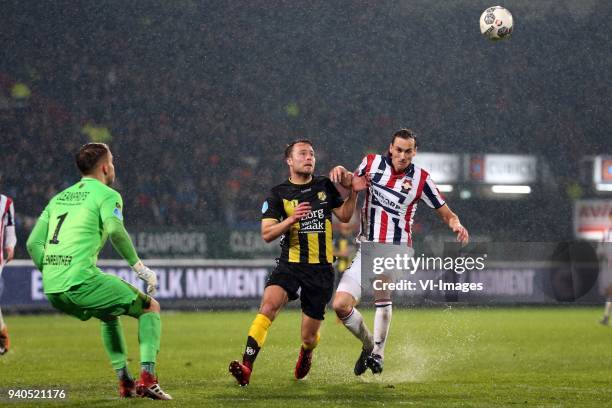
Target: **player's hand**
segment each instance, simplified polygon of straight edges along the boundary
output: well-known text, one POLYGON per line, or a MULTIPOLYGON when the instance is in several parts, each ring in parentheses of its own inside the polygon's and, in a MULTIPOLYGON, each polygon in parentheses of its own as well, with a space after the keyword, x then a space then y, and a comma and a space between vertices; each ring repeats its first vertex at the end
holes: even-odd
POLYGON ((340 184, 343 187, 347 189, 351 189, 352 185, 353 174, 346 169, 342 166, 336 166, 331 170, 329 174, 330 180, 334 183, 340 184))
POLYGON ((297 205, 294 209, 294 211, 291 217, 292 219, 292 224, 300 220, 305 217, 308 213, 310 213, 312 208, 311 207, 310 203, 306 202, 302 202, 297 205))
POLYGON ((459 223, 458 223, 452 227, 453 232, 457 233, 457 237, 456 240, 466 246, 469 242, 469 235, 468 230, 459 223))
POLYGON ((157 277, 154 271, 145 266, 142 261, 138 261, 132 268, 140 279, 146 282, 147 286, 146 291, 148 295, 153 296, 155 295, 157 288, 157 277))
POLYGON ((7 247, 6 250, 7 255, 5 261, 5 263, 7 263, 14 259, 14 248, 12 247, 7 247))
POLYGON ((371 181, 368 175, 365 175, 360 177, 354 176, 352 178, 352 185, 353 191, 358 192, 366 189, 371 185, 371 181))

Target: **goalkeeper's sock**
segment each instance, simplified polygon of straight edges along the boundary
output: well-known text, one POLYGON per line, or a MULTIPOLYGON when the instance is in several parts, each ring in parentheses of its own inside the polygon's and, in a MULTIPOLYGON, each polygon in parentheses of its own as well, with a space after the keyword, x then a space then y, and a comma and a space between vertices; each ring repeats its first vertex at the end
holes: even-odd
POLYGON ((146 372, 150 374, 151 374, 151 376, 155 377, 155 362, 141 362, 141 372, 146 372))
POLYGON ((354 307, 353 308, 350 313, 346 316, 340 319, 346 328, 356 337, 362 342, 363 346, 367 351, 371 351, 373 347, 373 341, 372 336, 370 332, 364 323, 363 318, 360 312, 354 307))
POLYGON ((141 365, 147 364, 152 371, 148 371, 154 375, 154 369, 156 358, 160 348, 161 328, 161 321, 159 313, 155 312, 149 312, 141 315, 138 320, 138 335, 140 347, 140 357, 141 365))
POLYGON ((122 328, 119 318, 108 321, 101 321, 101 333, 104 347, 114 369, 117 370, 126 367, 127 363, 127 347, 122 328))
POLYGON ((125 367, 117 369, 115 369, 117 376, 120 381, 133 381, 133 378, 130 373, 126 365, 125 367))
POLYGON ((249 330, 245 350, 243 356, 243 364, 247 365, 251 369, 261 348, 265 342, 270 325, 271 326, 272 322, 268 317, 260 313, 254 319, 249 330))
POLYGON ((375 302, 376 309, 374 323, 374 347, 372 353, 377 355, 384 356, 384 350, 392 316, 392 302, 388 299, 382 299, 375 302))

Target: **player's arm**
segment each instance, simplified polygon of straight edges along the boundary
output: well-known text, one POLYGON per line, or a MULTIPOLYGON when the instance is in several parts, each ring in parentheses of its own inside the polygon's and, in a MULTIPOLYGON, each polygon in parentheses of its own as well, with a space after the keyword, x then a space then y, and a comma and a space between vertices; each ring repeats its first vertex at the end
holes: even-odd
POLYGON ((136 273, 138 277, 147 283, 147 294, 154 295, 156 291, 157 279, 155 272, 148 268, 143 263, 138 257, 130 237, 121 220, 111 217, 104 221, 104 230, 108 235, 114 248, 120 255, 132 268, 136 273))
POLYGON ((328 199, 332 207, 332 211, 334 214, 340 221, 345 223, 350 221, 354 213, 356 205, 358 193, 350 187, 352 184, 353 174, 349 172, 342 166, 336 166, 330 173, 330 177, 327 183, 327 188, 329 195, 328 199), (348 197, 343 201, 340 193, 337 188, 333 183, 337 183, 344 188, 350 190, 348 197))
POLYGON ((107 233, 112 244, 115 249, 123 259, 127 261, 129 265, 133 267, 139 260, 137 254, 130 237, 122 221, 117 218, 109 217, 104 222, 103 227, 105 232, 107 233))
POLYGON ((10 203, 8 214, 7 224, 5 227, 5 241, 4 246, 7 254, 6 259, 6 263, 10 262, 14 257, 14 249, 17 242, 15 230, 14 207, 13 201, 10 203))
POLYGON ((372 163, 374 159, 374 155, 366 155, 362 160, 354 174, 352 180, 352 189, 357 192, 365 190, 369 188, 371 184, 371 180, 367 170, 372 163))
POLYGON ((149 295, 154 295, 156 291, 157 279, 155 272, 145 266, 139 258, 123 222, 123 216, 121 211, 123 204, 120 196, 117 194, 106 199, 101 206, 100 212, 104 230, 107 234, 114 248, 119 254, 132 268, 136 273, 138 277, 147 283, 147 288, 146 290, 149 295))
POLYGON ((311 207, 308 202, 304 202, 297 205, 294 209, 293 213, 289 216, 286 214, 282 200, 273 189, 262 206, 261 231, 261 235, 265 242, 269 243, 288 231, 292 225, 300 220, 311 211, 311 207))
POLYGON ((363 158, 362 161, 355 172, 351 173, 342 166, 335 166, 330 172, 330 179, 335 183, 339 183, 344 187, 348 189, 352 189, 353 191, 358 192, 365 190, 371 185, 371 181, 366 171, 369 163, 373 160, 373 155, 368 155, 363 158), (350 177, 346 176, 350 173, 350 177))
POLYGON ((356 205, 358 193, 353 190, 352 189, 348 197, 341 206, 332 210, 336 216, 341 222, 346 223, 350 221, 354 213, 356 205))
POLYGON ((454 213, 446 203, 444 198, 434 182, 428 174, 425 181, 420 199, 425 202, 427 206, 436 210, 438 215, 442 220, 453 232, 457 234, 457 241, 462 242, 465 246, 469 241, 469 234, 466 228, 461 223, 458 216, 454 213))
POLYGON ((351 189, 352 181, 353 174, 347 170, 347 169, 340 165, 333 167, 329 174, 329 177, 332 182, 340 184, 343 187, 347 189, 351 189))
POLYGON ((26 245, 27 250, 36 267, 42 272, 43 270, 43 261, 49 222, 49 215, 47 209, 45 209, 37 221, 27 240, 26 245))
POLYGON ((371 180, 369 176, 367 175, 363 175, 365 176, 353 176, 352 183, 352 185, 353 191, 358 192, 365 190, 369 188, 371 184, 371 180))
POLYGON ((294 212, 291 216, 289 216, 282 221, 274 218, 263 218, 261 222, 261 235, 265 242, 269 243, 273 241, 283 234, 287 232, 294 223, 297 222, 307 215, 311 210, 311 205, 307 202, 302 202, 295 207, 294 212))
POLYGON ((450 208, 447 204, 445 204, 436 210, 439 216, 442 220, 453 232, 457 234, 457 241, 467 244, 469 241, 469 235, 468 231, 461 223, 459 218, 450 208))

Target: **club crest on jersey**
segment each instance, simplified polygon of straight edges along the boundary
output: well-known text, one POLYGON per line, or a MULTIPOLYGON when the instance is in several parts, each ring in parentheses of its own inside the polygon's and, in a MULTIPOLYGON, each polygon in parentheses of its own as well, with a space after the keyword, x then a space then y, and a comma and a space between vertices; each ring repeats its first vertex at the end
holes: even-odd
POLYGON ((118 203, 116 203, 116 206, 114 210, 113 211, 113 215, 119 219, 119 220, 123 220, 123 216, 121 212, 121 205, 118 203))
POLYGON ((412 182, 410 179, 406 179, 402 184, 401 192, 403 193, 407 193, 411 190, 412 186, 412 182))
POLYGON ((325 201, 326 197, 326 193, 323 191, 319 191, 317 194, 318 199, 321 201, 325 201))

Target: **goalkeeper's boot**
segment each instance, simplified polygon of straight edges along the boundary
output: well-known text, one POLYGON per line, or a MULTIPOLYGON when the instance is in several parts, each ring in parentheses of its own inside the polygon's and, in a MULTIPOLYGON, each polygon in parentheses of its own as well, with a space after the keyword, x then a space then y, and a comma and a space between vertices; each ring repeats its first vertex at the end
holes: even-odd
POLYGON ((123 379, 119 381, 119 393, 121 398, 129 398, 136 397, 137 395, 136 389, 137 387, 136 382, 132 379, 123 379))
POLYGON ((603 316, 603 318, 598 322, 603 325, 608 325, 609 323, 609 316, 603 316))
POLYGON ((299 356, 295 367, 294 374, 296 379, 303 379, 309 373, 311 366, 312 361, 313 349, 307 350, 302 346, 300 350, 299 356))
POLYGON ((8 333, 7 327, 6 324, 0 332, 0 355, 2 355, 8 352, 10 343, 8 333))
POLYGON ((381 355, 377 354, 370 354, 367 360, 367 364, 368 368, 370 368, 373 374, 381 374, 383 370, 383 358, 381 355))
POLYGON ((236 380, 241 387, 247 386, 249 384, 252 368, 245 364, 241 363, 235 360, 230 363, 229 367, 229 371, 236 380))
POLYGON ((354 370, 354 374, 358 376, 362 375, 366 371, 368 367, 367 362, 370 355, 370 351, 369 351, 364 348, 363 347, 361 353, 355 364, 354 370))
POLYGON ((157 377, 146 371, 142 371, 141 374, 140 379, 137 384, 136 391, 138 395, 144 398, 148 397, 149 398, 157 400, 171 400, 172 398, 169 394, 165 393, 161 388, 158 383, 157 377))

